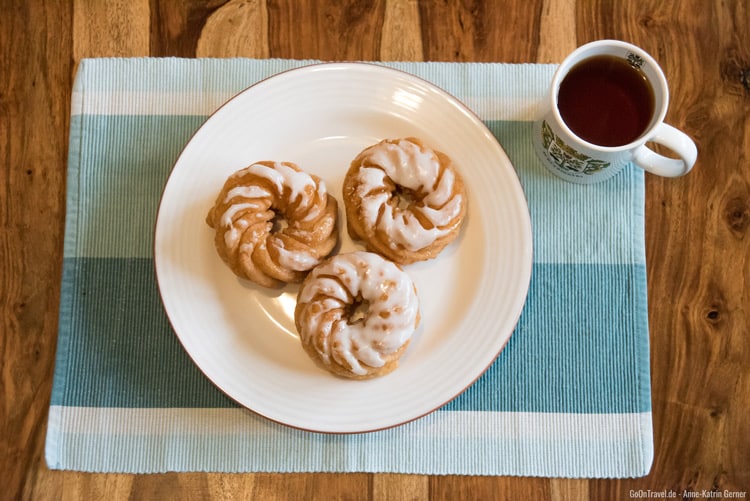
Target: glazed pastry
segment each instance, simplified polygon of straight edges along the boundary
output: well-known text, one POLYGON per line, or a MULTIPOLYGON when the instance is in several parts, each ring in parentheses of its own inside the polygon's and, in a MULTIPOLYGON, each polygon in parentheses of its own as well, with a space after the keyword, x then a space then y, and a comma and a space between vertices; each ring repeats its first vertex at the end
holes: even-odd
POLYGON ((368 250, 377 252, 401 265, 434 258, 442 249, 457 237, 467 208, 467 197, 462 179, 447 155, 431 149, 415 138, 385 140, 363 150, 352 162, 344 180, 343 192, 348 232, 353 239, 363 241, 368 250))
POLYGON ((336 375, 356 379, 366 379, 384 375, 396 369, 399 359, 405 351, 420 320, 419 303, 415 286, 409 276, 397 265, 373 253, 360 251, 335 255, 314 268, 304 281, 299 291, 295 313, 295 323, 304 349, 316 363, 336 375))
POLYGON ((271 287, 301 282, 309 271, 333 251, 338 239, 336 227, 337 201, 327 193, 324 182, 316 176, 303 172, 295 163, 260 161, 236 172, 227 179, 206 219, 209 226, 215 229, 215 246, 219 255, 237 276, 248 279, 262 286, 271 287))

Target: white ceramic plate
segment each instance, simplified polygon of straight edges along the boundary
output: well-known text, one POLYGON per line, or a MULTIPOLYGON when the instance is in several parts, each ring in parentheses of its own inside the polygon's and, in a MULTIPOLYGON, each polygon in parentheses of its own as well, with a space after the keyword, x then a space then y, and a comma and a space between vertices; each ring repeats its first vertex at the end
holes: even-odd
POLYGON ((483 123, 452 96, 413 75, 372 64, 332 63, 313 65, 281 73, 246 89, 222 107, 196 132, 177 161, 164 190, 156 223, 154 256, 159 289, 168 318, 189 356, 215 385, 240 404, 272 421, 307 430, 342 433, 371 431, 395 426, 428 414, 459 394, 486 370, 509 340, 525 301, 531 272, 532 244, 528 208, 520 183, 506 154, 483 123), (330 192, 339 200, 341 252, 364 248, 348 239, 340 189, 349 164, 359 151, 381 139, 414 136, 451 156, 463 176, 469 195, 469 207, 462 234, 434 260, 404 267, 417 285, 423 320, 397 370, 384 377, 363 382, 340 379, 316 367, 301 348, 293 322, 297 285, 271 291, 236 278, 218 257, 213 245, 213 235, 203 219, 228 175, 254 161, 268 159, 293 162, 324 179, 330 192))

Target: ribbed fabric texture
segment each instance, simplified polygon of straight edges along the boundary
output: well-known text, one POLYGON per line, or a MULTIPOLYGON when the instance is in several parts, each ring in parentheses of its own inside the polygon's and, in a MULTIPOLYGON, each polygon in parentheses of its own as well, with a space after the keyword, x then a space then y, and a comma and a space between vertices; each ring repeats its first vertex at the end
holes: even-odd
POLYGON ((162 189, 180 151, 207 117, 233 95, 265 77, 315 61, 227 59, 102 59, 81 61, 73 92, 67 191, 67 209, 58 348, 46 447, 46 460, 52 469, 129 472, 188 471, 355 471, 436 474, 525 475, 577 477, 629 477, 647 474, 653 457, 651 418, 644 227, 644 179, 641 171, 630 167, 608 182, 590 186, 573 185, 555 178, 542 167, 531 149, 530 132, 555 66, 464 63, 380 63, 423 77, 459 98, 482 119, 506 150, 521 180, 529 204, 534 238, 534 264, 527 302, 514 333, 500 357, 473 386, 434 413, 397 428, 368 434, 330 435, 304 432, 273 423, 237 406, 206 379, 183 350, 163 313, 153 270, 153 228, 162 189))

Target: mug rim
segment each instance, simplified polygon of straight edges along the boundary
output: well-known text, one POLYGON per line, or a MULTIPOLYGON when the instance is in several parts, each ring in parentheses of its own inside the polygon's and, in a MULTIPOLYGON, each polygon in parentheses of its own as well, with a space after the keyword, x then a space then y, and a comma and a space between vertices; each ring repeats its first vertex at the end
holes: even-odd
POLYGON ((588 149, 605 153, 613 153, 631 150, 646 143, 654 134, 658 126, 663 123, 667 112, 669 97, 668 85, 663 71, 654 58, 643 49, 630 43, 621 40, 606 39, 589 42, 580 46, 570 53, 557 68, 553 76, 550 88, 550 96, 552 112, 559 126, 573 139, 588 149), (640 135, 631 142, 616 146, 605 146, 587 141, 576 134, 567 124, 561 115, 558 106, 558 95, 561 82, 575 64, 595 55, 603 55, 610 54, 610 52, 598 52, 589 56, 580 55, 600 47, 612 47, 629 50, 640 57, 654 70, 656 82, 649 78, 649 82, 653 85, 657 83, 662 95, 662 99, 655 111, 651 120, 652 124, 640 135))

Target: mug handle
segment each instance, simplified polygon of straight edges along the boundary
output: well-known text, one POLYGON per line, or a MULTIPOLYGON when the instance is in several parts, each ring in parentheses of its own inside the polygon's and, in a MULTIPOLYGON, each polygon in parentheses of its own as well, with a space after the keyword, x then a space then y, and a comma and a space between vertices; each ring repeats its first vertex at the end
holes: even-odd
POLYGON ((690 137, 676 128, 665 123, 661 123, 656 128, 653 136, 649 140, 666 147, 673 151, 680 159, 674 159, 658 154, 645 145, 640 146, 634 153, 633 162, 640 167, 654 174, 666 177, 677 177, 687 174, 692 168, 697 158, 697 147, 690 137))

